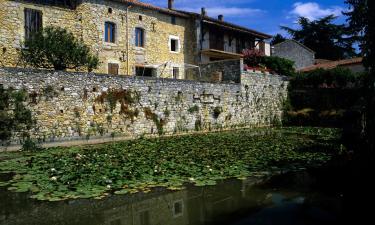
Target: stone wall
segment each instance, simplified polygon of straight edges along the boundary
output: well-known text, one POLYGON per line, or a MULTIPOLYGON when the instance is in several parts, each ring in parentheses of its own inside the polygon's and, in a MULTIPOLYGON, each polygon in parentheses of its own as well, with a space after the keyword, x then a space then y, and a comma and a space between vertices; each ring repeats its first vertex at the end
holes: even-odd
POLYGON ((199 64, 201 74, 196 73, 195 77, 192 79, 196 80, 212 82, 234 83, 238 83, 242 82, 240 81, 243 65, 243 60, 233 59, 229 59, 231 60, 223 60, 206 63, 199 64))
MULTIPOLYGON (((36 125, 31 131, 32 137, 42 142, 49 142, 124 137, 135 138, 143 135, 174 134, 195 131, 208 131, 258 126, 267 126, 280 121, 282 113, 282 105, 287 93, 287 82, 284 77, 245 72, 241 76, 241 84, 207 83, 203 82, 180 80, 119 76, 113 76, 97 74, 59 72, 49 71, 34 71, 18 69, 1 68, 0 73, 0 84, 7 88, 25 89, 29 94, 28 107, 32 110, 33 116, 36 120, 36 125)), ((18 141, 16 136, 13 141, 18 141)))
POLYGON ((94 72, 103 73, 108 73, 108 63, 115 63, 119 65, 119 74, 131 75, 135 74, 135 66, 144 66, 160 70, 155 73, 162 77, 172 77, 173 67, 180 67, 180 73, 179 78, 184 78, 184 63, 195 64, 195 41, 193 21, 188 18, 176 16, 176 24, 172 24, 172 16, 153 10, 137 6, 133 6, 127 9, 127 5, 121 2, 97 0, 83 0, 76 9, 72 9, 41 4, 36 4, 29 1, 17 0, 0 0, 0 66, 14 67, 23 65, 19 59, 19 52, 23 45, 24 38, 24 8, 39 9, 42 13, 43 27, 50 26, 59 26, 67 29, 91 48, 93 54, 99 56, 101 66, 94 72), (105 22, 112 22, 116 25, 115 43, 108 43, 104 41, 104 30, 105 22), (143 28, 145 33, 145 46, 141 48, 135 46, 135 28, 143 28), (169 45, 170 37, 179 38, 180 48, 178 52, 171 52, 169 45), (159 66, 168 62, 166 69, 159 66))

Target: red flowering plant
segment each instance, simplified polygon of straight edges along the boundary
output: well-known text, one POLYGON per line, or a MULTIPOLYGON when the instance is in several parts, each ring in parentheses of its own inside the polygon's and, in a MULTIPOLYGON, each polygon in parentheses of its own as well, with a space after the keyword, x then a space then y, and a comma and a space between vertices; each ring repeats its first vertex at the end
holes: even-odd
POLYGON ((263 57, 265 57, 264 53, 258 49, 252 48, 254 49, 247 49, 243 50, 242 54, 243 54, 245 66, 246 65, 248 66, 245 68, 252 69, 258 68, 262 70, 266 69, 265 68, 264 65, 261 64, 263 60, 263 57))

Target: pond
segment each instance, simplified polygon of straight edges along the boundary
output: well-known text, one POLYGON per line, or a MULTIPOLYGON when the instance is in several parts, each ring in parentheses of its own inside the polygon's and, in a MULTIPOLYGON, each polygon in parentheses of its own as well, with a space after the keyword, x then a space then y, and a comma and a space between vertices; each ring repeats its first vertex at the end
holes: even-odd
POLYGON ((164 188, 158 188, 148 193, 139 193, 131 195, 111 195, 101 200, 87 199, 54 202, 38 201, 29 198, 29 194, 23 193, 15 193, 8 191, 4 188, 0 190, 0 225, 7 225, 153 225, 196 225, 211 224, 250 225, 254 224, 261 225, 288 225, 333 224, 337 223, 341 212, 342 199, 338 192, 330 193, 317 188, 320 184, 319 174, 313 173, 308 170, 296 172, 290 172, 266 178, 231 179, 217 182, 215 186, 198 187, 191 185, 180 191, 171 191, 164 188))

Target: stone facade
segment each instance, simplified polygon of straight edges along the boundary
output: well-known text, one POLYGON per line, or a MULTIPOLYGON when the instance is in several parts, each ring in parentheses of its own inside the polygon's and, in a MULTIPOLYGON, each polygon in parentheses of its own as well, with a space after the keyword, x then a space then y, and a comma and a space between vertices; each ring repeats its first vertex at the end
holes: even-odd
POLYGON ((100 68, 94 72, 103 73, 108 73, 108 63, 114 63, 119 65, 119 74, 135 75, 135 66, 144 66, 155 70, 155 75, 162 77, 171 77, 173 67, 180 67, 178 78, 184 78, 184 63, 193 64, 195 59, 195 40, 192 22, 189 18, 181 16, 174 16, 151 9, 134 5, 130 7, 126 4, 117 1, 97 0, 83 0, 75 9, 32 3, 34 1, 10 0, 0 0, 0 66, 14 67, 22 66, 18 55, 25 38, 25 23, 24 8, 40 10, 42 14, 43 27, 52 26, 59 26, 67 29, 92 49, 93 54, 98 55, 101 63, 100 68), (105 42, 104 36, 105 22, 115 23, 115 43, 105 42), (135 28, 142 28, 144 32, 144 47, 135 47, 135 28), (171 37, 178 39, 179 47, 177 52, 170 51, 170 41, 171 37), (176 19, 172 24, 172 17, 176 19), (166 68, 162 65, 166 63, 166 68))
POLYGON ((274 44, 272 55, 287 59, 288 59, 294 62, 294 66, 296 70, 297 70, 310 66, 314 65, 315 61, 315 52, 303 45, 293 40, 287 40, 283 42, 275 45, 274 44))
MULTIPOLYGON (((246 127, 267 126, 277 123, 281 120, 283 102, 287 95, 287 82, 284 77, 279 76, 245 72, 241 73, 241 84, 212 83, 182 80, 119 76, 113 76, 96 74, 43 71, 34 71, 18 69, 2 69, 0 71, 0 82, 3 86, 26 90, 29 94, 28 106, 36 120, 36 125, 31 131, 32 137, 42 142, 113 138, 114 137, 124 137, 135 138, 143 135, 174 134, 196 131, 208 131, 246 127)), ((13 142, 19 141, 15 136, 13 142)))

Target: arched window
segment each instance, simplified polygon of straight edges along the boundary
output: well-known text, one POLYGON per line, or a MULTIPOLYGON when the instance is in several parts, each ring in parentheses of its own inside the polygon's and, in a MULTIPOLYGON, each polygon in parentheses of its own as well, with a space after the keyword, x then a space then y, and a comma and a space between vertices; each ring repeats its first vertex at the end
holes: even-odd
POLYGON ((140 47, 144 47, 144 42, 145 44, 144 37, 144 29, 140 28, 135 28, 135 46, 140 47))

